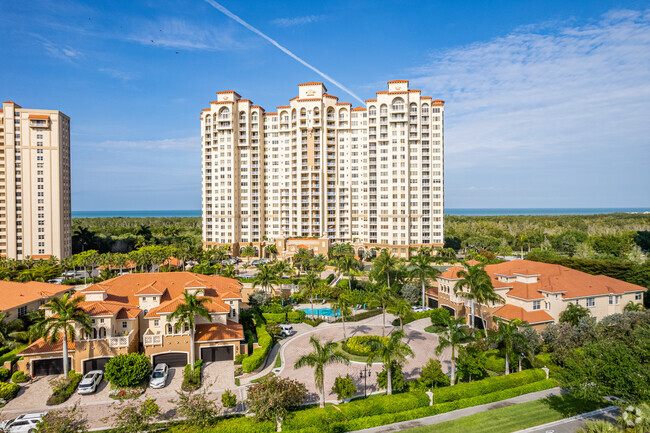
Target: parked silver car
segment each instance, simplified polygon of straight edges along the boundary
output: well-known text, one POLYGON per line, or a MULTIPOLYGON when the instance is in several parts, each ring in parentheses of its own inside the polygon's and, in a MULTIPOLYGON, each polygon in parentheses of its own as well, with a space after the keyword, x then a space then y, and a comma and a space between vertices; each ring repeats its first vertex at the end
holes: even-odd
POLYGON ((91 394, 96 391, 98 386, 101 382, 103 378, 103 371, 99 370, 94 370, 85 374, 80 383, 78 387, 78 394, 91 394))
POLYGON ((169 370, 167 364, 161 363, 156 365, 152 373, 150 384, 150 388, 161 388, 166 387, 169 370))
POLYGON ((15 418, 4 421, 0 424, 0 431, 7 433, 33 433, 37 431, 37 423, 41 421, 48 412, 41 412, 39 413, 32 413, 21 415, 15 418))

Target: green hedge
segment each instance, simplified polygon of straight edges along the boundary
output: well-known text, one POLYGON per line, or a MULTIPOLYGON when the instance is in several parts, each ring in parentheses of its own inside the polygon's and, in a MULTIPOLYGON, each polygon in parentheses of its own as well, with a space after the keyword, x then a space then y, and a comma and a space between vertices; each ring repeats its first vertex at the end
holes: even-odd
MULTIPOLYGON (((377 308, 377 309, 368 310, 357 314, 353 316, 346 318, 346 323, 349 322, 354 322, 362 320, 380 315, 382 312, 381 308, 377 308)), ((340 318, 335 322, 341 322, 342 320, 340 318)))
POLYGON ((194 365, 189 364, 185 365, 183 373, 183 380, 181 388, 185 391, 189 391, 201 387, 201 376, 203 360, 200 359, 195 361, 194 365))
POLYGON ((288 319, 290 323, 300 323, 304 320, 306 316, 306 311, 297 310, 296 311, 292 311, 288 313, 288 319))
POLYGON ((530 369, 508 375, 491 377, 478 381, 467 383, 462 383, 451 387, 438 388, 435 394, 435 402, 439 403, 463 399, 495 392, 501 390, 518 387, 543 380, 547 377, 545 373, 542 369, 530 369))
POLYGON ((258 340, 259 348, 255 349, 251 355, 242 360, 242 367, 245 372, 249 373, 255 370, 263 364, 269 351, 270 351, 273 343, 272 338, 266 330, 266 325, 258 315, 255 319, 257 336, 258 340))
POLYGON ((264 313, 262 314, 264 318, 267 322, 284 323, 301 323, 305 319, 306 315, 304 311, 297 310, 286 313, 264 313))
POLYGON ((286 318, 286 314, 284 313, 262 313, 262 315, 267 322, 284 323, 286 318))
POLYGON ((0 381, 6 382, 11 376, 11 371, 8 369, 4 368, 0 368, 0 381))
MULTIPOLYGON (((432 314, 435 310, 431 310, 423 312, 410 312, 403 317, 403 324, 407 324, 419 319, 426 318, 430 318, 432 314)), ((399 318, 397 318, 392 321, 392 326, 399 326, 400 324, 399 318)))
POLYGON ((14 383, 6 383, 2 382, 0 385, 0 399, 8 401, 16 397, 20 389, 20 386, 14 383))
POLYGON ((83 375, 75 372, 72 369, 69 373, 68 380, 64 382, 60 382, 64 385, 60 388, 54 388, 51 396, 47 399, 46 404, 47 406, 60 404, 68 400, 75 391, 78 385, 83 377, 83 375))
POLYGON ((24 372, 19 370, 19 371, 14 372, 11 377, 11 381, 15 383, 23 383, 28 381, 30 377, 25 373, 24 372))
POLYGON ((343 349, 349 353, 354 355, 361 356, 369 356, 371 349, 367 344, 371 341, 382 341, 387 342, 389 339, 389 337, 381 337, 377 335, 363 335, 359 336, 354 336, 348 339, 343 345, 343 349))
POLYGON ((497 348, 493 350, 485 351, 486 359, 485 368, 489 370, 493 371, 497 373, 501 373, 505 372, 505 358, 500 356, 500 352, 497 348))

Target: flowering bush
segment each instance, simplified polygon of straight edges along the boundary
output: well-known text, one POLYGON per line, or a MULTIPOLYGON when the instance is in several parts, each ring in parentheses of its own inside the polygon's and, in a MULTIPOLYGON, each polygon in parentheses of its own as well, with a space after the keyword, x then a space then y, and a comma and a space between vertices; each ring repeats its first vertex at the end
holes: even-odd
POLYGON ((123 401, 118 404, 113 404, 111 407, 114 411, 112 415, 103 419, 104 422, 108 423, 112 426, 112 430, 117 433, 137 433, 150 430, 153 422, 160 418, 160 410, 154 399, 148 398, 141 402, 124 403, 123 401))
POLYGON ((204 427, 211 424, 219 414, 219 410, 218 403, 207 396, 207 389, 201 392, 178 392, 178 399, 173 401, 176 405, 176 411, 178 415, 186 419, 187 424, 200 427, 204 427))
POLYGON ((78 403, 73 406, 65 409, 60 409, 49 411, 37 425, 37 433, 83 433, 87 431, 87 419, 79 409, 78 403))
POLYGON ((368 345, 368 341, 383 341, 384 343, 388 341, 390 337, 382 337, 375 335, 362 335, 356 336, 350 338, 344 343, 343 348, 346 351, 354 355, 361 356, 368 356, 371 350, 368 345))
POLYGON ((279 427, 289 409, 298 405, 303 401, 306 395, 306 388, 304 384, 295 380, 273 376, 269 376, 267 379, 252 386, 248 390, 247 404, 258 420, 275 420, 279 427))
POLYGON ((136 398, 145 392, 145 388, 141 387, 125 389, 114 389, 109 392, 109 397, 120 400, 131 399, 136 398))

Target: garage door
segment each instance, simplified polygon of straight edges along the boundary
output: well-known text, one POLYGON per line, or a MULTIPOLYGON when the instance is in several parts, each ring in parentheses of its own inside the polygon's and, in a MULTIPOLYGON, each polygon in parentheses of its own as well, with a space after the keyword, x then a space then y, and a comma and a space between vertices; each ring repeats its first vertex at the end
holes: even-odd
POLYGON ((230 360, 230 361, 234 360, 234 355, 233 346, 221 346, 219 347, 215 347, 201 348, 201 358, 206 362, 221 361, 230 360))
POLYGON ((456 311, 452 308, 448 306, 444 305, 442 307, 446 309, 450 312, 451 317, 456 317, 456 311))
POLYGON ((177 352, 173 353, 167 353, 153 356, 153 360, 154 368, 156 364, 163 363, 167 364, 170 367, 182 367, 188 364, 188 353, 184 352, 177 352))
POLYGON ((429 298, 428 301, 428 307, 431 308, 438 308, 438 300, 431 298, 429 298))
POLYGON ((86 373, 93 370, 104 370, 106 364, 110 361, 111 357, 104 357, 102 358, 96 358, 87 360, 83 362, 83 372, 86 373))
MULTIPOLYGON (((63 358, 56 358, 52 359, 36 360, 32 361, 33 367, 33 372, 34 376, 53 375, 58 375, 63 374, 63 358)), ((69 368, 72 364, 72 360, 69 357, 69 368)))

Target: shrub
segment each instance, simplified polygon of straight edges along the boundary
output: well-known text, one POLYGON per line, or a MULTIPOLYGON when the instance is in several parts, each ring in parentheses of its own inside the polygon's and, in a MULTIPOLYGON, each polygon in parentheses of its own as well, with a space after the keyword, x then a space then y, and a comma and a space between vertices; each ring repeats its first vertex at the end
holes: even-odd
POLYGON ((251 355, 242 360, 242 367, 247 374, 255 370, 263 364, 267 355, 271 348, 273 343, 272 338, 268 333, 265 325, 260 317, 255 318, 257 336, 260 347, 254 350, 251 355))
POLYGON ((299 323, 303 322, 306 316, 306 312, 304 311, 299 310, 295 311, 292 311, 288 313, 288 321, 291 323, 299 323))
POLYGON ((214 399, 208 397, 207 390, 199 393, 191 392, 184 393, 178 391, 178 399, 171 401, 176 404, 176 410, 177 414, 186 419, 186 423, 193 426, 202 427, 210 425, 219 414, 219 409, 218 405, 214 399))
POLYGON ((505 372, 505 358, 500 356, 499 350, 495 349, 484 352, 486 356, 485 368, 492 371, 497 373, 501 373, 505 372))
POLYGON ((284 323, 286 322, 286 318, 287 314, 285 313, 263 313, 262 315, 267 322, 284 323))
POLYGON ((235 361, 234 361, 236 365, 241 365, 243 360, 248 356, 248 354, 242 353, 235 355, 235 361))
POLYGON ((48 405, 55 405, 60 404, 68 400, 75 391, 83 376, 82 374, 78 374, 72 370, 69 373, 68 377, 63 376, 59 378, 53 379, 49 382, 52 389, 52 394, 48 399, 46 403, 48 405))
POLYGON ((16 371, 11 377, 12 382, 17 383, 23 383, 28 381, 30 377, 22 371, 16 371))
MULTIPOLYGON (((346 318, 346 322, 354 322, 358 321, 377 316, 378 315, 382 314, 382 310, 379 308, 378 308, 366 311, 354 315, 350 317, 346 318)), ((337 323, 341 321, 340 317, 337 321, 337 323)))
POLYGON ((426 389, 437 388, 440 386, 450 386, 450 378, 443 371, 439 360, 432 357, 422 369, 418 381, 421 386, 426 389))
POLYGON ((67 408, 48 411, 41 421, 37 425, 37 433, 85 433, 87 430, 87 419, 76 403, 74 406, 67 408))
POLYGON ((139 401, 128 403, 120 402, 119 405, 115 404, 111 406, 114 411, 112 415, 101 420, 111 425, 113 431, 117 433, 137 433, 152 430, 152 423, 160 417, 160 409, 153 398, 148 398, 141 402, 139 401))
POLYGON ((304 323, 314 327, 318 326, 318 325, 324 321, 322 320, 324 319, 318 318, 314 320, 308 319, 304 319, 304 323))
POLYGON ((4 368, 0 368, 0 381, 6 381, 10 378, 11 374, 11 371, 8 369, 4 368))
POLYGON ((232 409, 236 407, 237 403, 237 398, 235 394, 230 389, 226 389, 226 391, 222 394, 221 398, 221 402, 223 407, 228 409, 232 409))
POLYGON ((429 311, 429 316, 431 319, 432 325, 437 326, 442 326, 447 322, 450 317, 450 314, 448 310, 444 308, 437 308, 429 311))
POLYGON ((279 424, 282 422, 290 408, 295 407, 302 403, 306 395, 306 386, 300 382, 286 378, 281 378, 274 376, 270 376, 265 380, 255 384, 248 389, 248 393, 247 403, 250 409, 258 420, 272 420, 279 424))
POLYGON ((390 337, 382 337, 375 335, 362 335, 358 336, 354 336, 348 339, 343 345, 343 349, 349 353, 354 355, 361 356, 368 356, 371 350, 367 343, 370 341, 383 341, 384 343, 388 341, 390 337))
POLYGON ((14 383, 6 383, 2 382, 4 383, 0 383, 0 399, 8 401, 16 397, 20 389, 20 386, 14 383))
POLYGON ((344 376, 340 376, 336 377, 334 385, 332 391, 336 394, 338 399, 342 400, 353 397, 356 393, 357 389, 354 382, 349 375, 344 376))
POLYGON ((201 386, 201 368, 204 360, 196 360, 193 366, 189 364, 185 365, 183 372, 183 382, 181 387, 184 391, 188 391, 196 389, 201 386))
POLYGON ((151 364, 147 355, 135 353, 116 355, 105 365, 105 377, 108 382, 115 386, 124 388, 133 387, 140 385, 148 380, 151 373, 151 364))
MULTIPOLYGON (((402 372, 402 365, 395 362, 391 363, 391 377, 392 391, 397 393, 402 392, 406 389, 407 385, 404 376, 402 372)), ((377 384, 379 389, 386 389, 388 383, 387 376, 388 376, 385 366, 382 371, 377 375, 377 384)))

